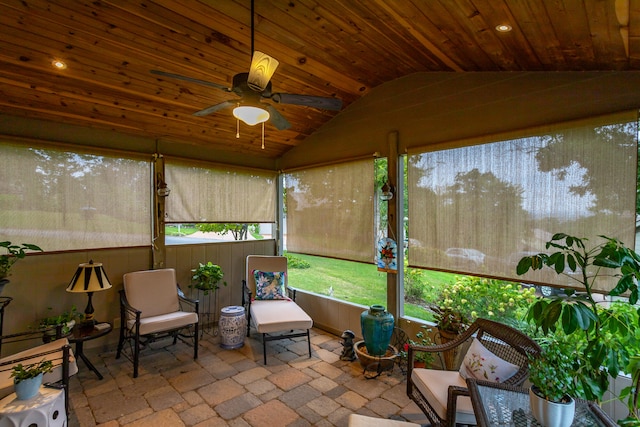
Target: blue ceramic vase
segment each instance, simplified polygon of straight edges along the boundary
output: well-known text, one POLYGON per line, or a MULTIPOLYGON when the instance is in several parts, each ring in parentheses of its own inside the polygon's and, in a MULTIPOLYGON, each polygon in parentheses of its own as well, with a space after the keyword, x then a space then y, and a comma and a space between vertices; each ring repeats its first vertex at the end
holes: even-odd
POLYGON ((363 311, 361 315, 361 325, 362 333, 368 354, 374 356, 384 356, 387 350, 393 333, 394 325, 394 318, 392 314, 386 311, 384 306, 380 305, 372 305, 369 310, 363 311))

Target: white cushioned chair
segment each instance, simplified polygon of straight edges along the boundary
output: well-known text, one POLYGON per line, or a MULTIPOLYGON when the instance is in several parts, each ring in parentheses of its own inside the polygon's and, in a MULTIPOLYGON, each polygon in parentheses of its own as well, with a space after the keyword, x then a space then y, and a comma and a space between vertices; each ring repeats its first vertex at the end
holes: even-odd
MULTIPOLYGON (((43 360, 50 360, 53 364, 53 371, 43 375, 43 385, 54 385, 63 389, 65 396, 65 409, 68 414, 69 390, 69 378, 78 372, 77 364, 67 338, 60 338, 62 325, 58 325, 56 339, 44 344, 40 344, 22 351, 0 358, 0 399, 5 397, 14 392, 14 382, 11 376, 12 368, 18 364, 27 365, 38 363, 43 360)), ((0 336, 0 341, 5 345, 30 340, 37 340, 38 343, 42 343, 43 333, 51 327, 8 335, 0 336)))
POLYGON ((492 381, 517 386, 521 385, 528 378, 528 355, 538 356, 541 350, 535 341, 521 332, 507 325, 487 319, 477 319, 466 331, 453 341, 444 344, 429 346, 410 345, 408 351, 407 395, 420 407, 430 421, 432 427, 449 426, 453 427, 457 424, 475 425, 476 421, 466 381, 472 375, 485 380, 488 376, 492 381), (416 352, 421 351, 437 353, 448 350, 463 348, 470 343, 467 353, 462 360, 460 370, 452 371, 423 368, 413 368, 416 352))
POLYGON ((176 281, 175 269, 166 269, 150 270, 127 273, 123 275, 124 289, 120 291, 120 302, 122 323, 117 351, 116 359, 121 356, 125 341, 132 346, 130 354, 124 354, 132 360, 134 367, 133 377, 137 378, 138 374, 140 347, 162 338, 173 337, 173 345, 177 342, 178 337, 187 338, 193 343, 194 353, 194 360, 198 355, 198 301, 185 298, 176 281), (186 329, 191 329, 186 335, 182 332, 186 329))
POLYGON ((248 255, 246 262, 246 280, 243 280, 243 299, 242 303, 245 308, 247 317, 247 336, 249 336, 251 327, 255 327, 256 331, 262 335, 264 364, 267 365, 266 343, 269 341, 306 336, 308 342, 309 356, 311 358, 311 348, 309 332, 313 325, 313 320, 302 308, 295 303, 295 289, 288 287, 287 274, 287 257, 281 256, 248 255))

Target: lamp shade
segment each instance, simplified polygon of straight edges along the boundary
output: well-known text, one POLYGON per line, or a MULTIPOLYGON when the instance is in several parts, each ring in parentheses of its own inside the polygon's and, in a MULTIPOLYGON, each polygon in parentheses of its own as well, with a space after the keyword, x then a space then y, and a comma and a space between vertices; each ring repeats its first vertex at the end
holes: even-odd
POLYGON ((279 64, 277 60, 264 53, 258 51, 254 51, 247 83, 250 88, 257 92, 261 92, 265 89, 279 64))
POLYGON ((233 111, 233 115, 238 119, 241 120, 248 125, 252 126, 261 123, 265 122, 269 119, 270 115, 268 111, 259 107, 248 105, 237 106, 233 111))
POLYGON ((68 292, 93 292, 106 290, 112 287, 103 268, 102 263, 94 263, 91 261, 88 263, 81 263, 78 267, 66 290, 68 292))

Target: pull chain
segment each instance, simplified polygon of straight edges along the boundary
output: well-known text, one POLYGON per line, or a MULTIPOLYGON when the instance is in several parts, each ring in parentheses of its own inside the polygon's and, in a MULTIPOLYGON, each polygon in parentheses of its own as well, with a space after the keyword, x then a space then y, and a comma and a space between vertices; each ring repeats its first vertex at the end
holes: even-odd
POLYGON ((239 129, 239 119, 237 119, 237 129, 236 138, 238 139, 240 138, 239 129))
POLYGON ((264 122, 262 122, 262 147, 261 147, 264 151, 264 122))

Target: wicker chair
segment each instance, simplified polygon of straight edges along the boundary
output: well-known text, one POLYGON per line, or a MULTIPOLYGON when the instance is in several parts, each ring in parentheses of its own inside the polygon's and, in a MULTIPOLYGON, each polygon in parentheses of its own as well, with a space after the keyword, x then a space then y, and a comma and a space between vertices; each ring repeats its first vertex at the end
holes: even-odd
POLYGON ((430 421, 432 427, 453 426, 457 423, 471 425, 476 424, 474 414, 465 379, 459 372, 433 369, 413 368, 415 355, 417 351, 438 352, 463 348, 475 338, 488 350, 501 359, 514 365, 515 373, 503 382, 507 385, 520 385, 528 378, 528 355, 539 355, 541 350, 537 343, 521 332, 509 326, 486 319, 477 319, 466 331, 453 341, 443 344, 426 347, 413 345, 409 346, 408 355, 407 394, 421 409, 430 421))

